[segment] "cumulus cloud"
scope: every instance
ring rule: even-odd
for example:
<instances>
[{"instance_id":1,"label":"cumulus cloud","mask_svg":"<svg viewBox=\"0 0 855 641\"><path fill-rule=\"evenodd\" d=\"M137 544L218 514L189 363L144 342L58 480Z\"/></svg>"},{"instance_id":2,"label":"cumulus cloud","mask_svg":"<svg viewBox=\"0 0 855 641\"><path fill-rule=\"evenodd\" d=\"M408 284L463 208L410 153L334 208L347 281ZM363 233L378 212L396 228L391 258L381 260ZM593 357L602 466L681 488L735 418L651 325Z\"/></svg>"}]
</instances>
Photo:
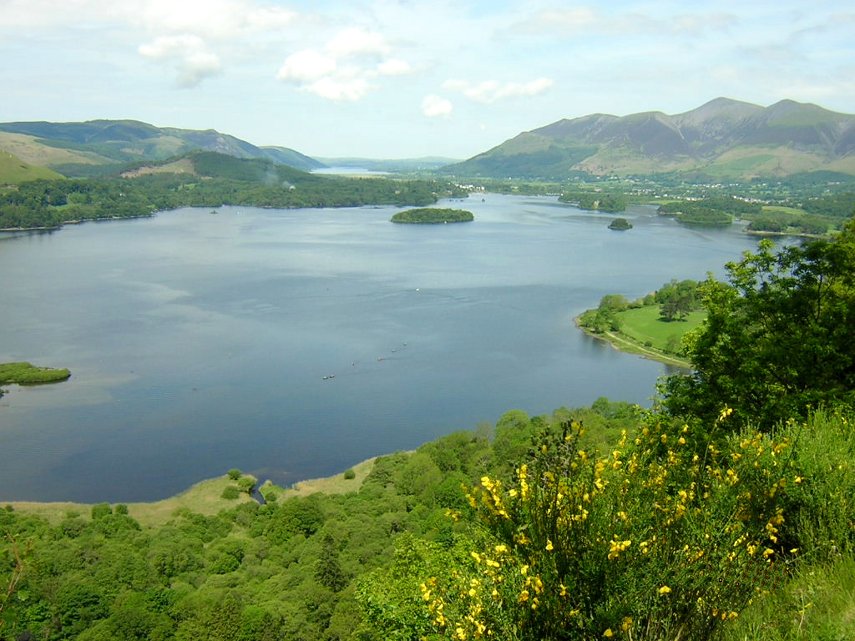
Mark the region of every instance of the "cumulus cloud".
<instances>
[{"instance_id":1,"label":"cumulus cloud","mask_svg":"<svg viewBox=\"0 0 855 641\"><path fill-rule=\"evenodd\" d=\"M425 116L429 118L444 117L449 117L453 110L453 104L449 100L434 94L430 94L425 96L422 102L422 111Z\"/></svg>"},{"instance_id":2,"label":"cumulus cloud","mask_svg":"<svg viewBox=\"0 0 855 641\"><path fill-rule=\"evenodd\" d=\"M494 80L489 80L474 84L468 81L460 80L450 80L444 83L443 88L450 90L458 91L471 100L485 104L489 104L507 98L534 96L545 92L554 85L554 81L549 78L542 77L526 82L507 82L501 83Z\"/></svg>"},{"instance_id":3,"label":"cumulus cloud","mask_svg":"<svg viewBox=\"0 0 855 641\"><path fill-rule=\"evenodd\" d=\"M184 87L193 87L207 77L219 74L222 70L222 65L219 57L208 49L205 43L200 37L189 34L172 36L161 36L149 43L140 46L137 51L144 57L157 61L164 61L172 63L178 73L178 85Z\"/></svg>"},{"instance_id":4,"label":"cumulus cloud","mask_svg":"<svg viewBox=\"0 0 855 641\"><path fill-rule=\"evenodd\" d=\"M383 36L376 32L370 32L360 28L354 27L342 30L327 43L326 48L331 54L337 57L346 57L362 55L375 55L382 56L388 54L391 49Z\"/></svg>"},{"instance_id":5,"label":"cumulus cloud","mask_svg":"<svg viewBox=\"0 0 855 641\"><path fill-rule=\"evenodd\" d=\"M263 0L121 0L79 0L59 2L55 0L0 0L0 28L52 29L58 27L85 23L92 34L98 29L130 40L139 54L148 60L169 66L176 71L178 84L184 87L194 86L203 80L224 70L224 59L234 59L233 52L248 41L257 42L262 36L278 34L283 30L292 26L299 14Z\"/></svg>"},{"instance_id":6,"label":"cumulus cloud","mask_svg":"<svg viewBox=\"0 0 855 641\"><path fill-rule=\"evenodd\" d=\"M380 75L389 76L405 75L412 72L412 67L406 61L392 58L380 62L377 66L377 71Z\"/></svg>"},{"instance_id":7,"label":"cumulus cloud","mask_svg":"<svg viewBox=\"0 0 855 641\"><path fill-rule=\"evenodd\" d=\"M337 70L337 64L335 58L331 56L311 49L296 52L287 57L276 76L281 80L302 83L310 83L332 74Z\"/></svg>"},{"instance_id":8,"label":"cumulus cloud","mask_svg":"<svg viewBox=\"0 0 855 641\"><path fill-rule=\"evenodd\" d=\"M307 91L325 99L337 101L358 101L376 86L372 81L382 76L398 76L410 73L412 69L408 62L390 56L392 48L381 33L354 27L339 31L320 49L306 49L293 53L286 58L276 75L279 80L294 84L303 91Z\"/></svg>"}]
</instances>

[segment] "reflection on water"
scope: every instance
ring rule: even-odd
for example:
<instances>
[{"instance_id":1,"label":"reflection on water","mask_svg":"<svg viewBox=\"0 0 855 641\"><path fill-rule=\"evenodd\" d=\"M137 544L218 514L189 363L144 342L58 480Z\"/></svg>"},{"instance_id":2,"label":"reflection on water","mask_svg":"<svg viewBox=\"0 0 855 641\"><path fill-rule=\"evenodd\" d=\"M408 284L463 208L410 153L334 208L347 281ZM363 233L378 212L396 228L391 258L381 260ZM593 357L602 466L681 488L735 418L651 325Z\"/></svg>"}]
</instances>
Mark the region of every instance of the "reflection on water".
<instances>
[{"instance_id":1,"label":"reflection on water","mask_svg":"<svg viewBox=\"0 0 855 641\"><path fill-rule=\"evenodd\" d=\"M606 229L611 217L582 212L549 199L491 195L465 203L477 220L467 225L413 226L389 224L395 207L286 211L223 207L212 217L207 209L182 209L149 219L71 226L49 235L15 235L0 244L0 271L4 276L3 304L0 308L0 361L17 360L71 368L72 378L60 386L16 389L0 401L0 499L122 501L158 499L235 466L283 484L336 472L374 454L414 447L441 434L495 420L510 408L545 414L558 407L588 404L602 395L648 405L664 365L618 352L575 329L571 319L611 291L637 298L672 278L701 278L754 244L737 230L690 231L642 206L627 213L635 228L621 234Z\"/></svg>"}]
</instances>

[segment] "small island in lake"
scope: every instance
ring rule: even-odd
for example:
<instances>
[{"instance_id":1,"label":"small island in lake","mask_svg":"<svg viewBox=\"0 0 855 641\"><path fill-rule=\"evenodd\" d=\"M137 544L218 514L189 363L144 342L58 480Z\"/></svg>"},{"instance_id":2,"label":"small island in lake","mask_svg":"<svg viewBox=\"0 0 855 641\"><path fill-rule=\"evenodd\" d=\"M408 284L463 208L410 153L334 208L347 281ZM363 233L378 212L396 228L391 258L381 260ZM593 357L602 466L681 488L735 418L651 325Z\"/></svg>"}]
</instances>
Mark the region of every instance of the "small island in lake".
<instances>
[{"instance_id":1,"label":"small island in lake","mask_svg":"<svg viewBox=\"0 0 855 641\"><path fill-rule=\"evenodd\" d=\"M392 216L391 222L396 223L419 224L432 224L449 223L470 222L474 220L474 216L470 211L464 210L445 208L417 208L403 211Z\"/></svg>"},{"instance_id":2,"label":"small island in lake","mask_svg":"<svg viewBox=\"0 0 855 641\"><path fill-rule=\"evenodd\" d=\"M624 218L616 218L608 225L609 229L622 231L631 229L633 226L629 221Z\"/></svg>"},{"instance_id":3,"label":"small island in lake","mask_svg":"<svg viewBox=\"0 0 855 641\"><path fill-rule=\"evenodd\" d=\"M67 380L71 374L69 370L65 368L52 368L35 366L27 362L11 362L9 363L0 363L0 384L10 384L29 385L58 382Z\"/></svg>"}]
</instances>

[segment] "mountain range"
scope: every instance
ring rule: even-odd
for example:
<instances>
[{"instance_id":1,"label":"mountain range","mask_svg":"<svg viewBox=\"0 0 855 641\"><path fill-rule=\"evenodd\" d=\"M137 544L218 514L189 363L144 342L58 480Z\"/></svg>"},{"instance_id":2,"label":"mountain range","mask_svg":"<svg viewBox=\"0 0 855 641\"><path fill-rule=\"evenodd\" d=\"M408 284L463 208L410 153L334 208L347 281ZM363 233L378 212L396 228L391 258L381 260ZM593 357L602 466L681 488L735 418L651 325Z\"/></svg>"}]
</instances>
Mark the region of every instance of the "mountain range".
<instances>
[{"instance_id":1,"label":"mountain range","mask_svg":"<svg viewBox=\"0 0 855 641\"><path fill-rule=\"evenodd\" d=\"M326 167L325 163L354 165L378 171L438 171L463 177L514 178L564 180L577 175L645 175L671 173L707 180L776 178L821 171L823 176L855 176L855 115L833 112L813 104L784 100L767 107L725 98L717 98L693 110L673 116L657 111L622 116L595 114L559 121L518 135L485 152L459 163L436 157L406 160L315 159L287 147L258 146L218 131L160 127L133 120L97 120L65 123L37 122L0 123L0 179L11 183L43 177L113 175L135 164L158 163L196 151L211 151L239 158L258 159L306 171Z\"/></svg>"},{"instance_id":2,"label":"mountain range","mask_svg":"<svg viewBox=\"0 0 855 641\"><path fill-rule=\"evenodd\" d=\"M690 111L675 116L656 111L623 116L596 114L563 120L520 134L496 147L458 164L447 166L444 171L458 175L500 178L514 177L563 179L580 172L597 175L633 175L669 173L692 173L714 179L743 179L777 177L821 170L855 175L855 116L830 111L813 104L784 100L767 107L725 98L718 98Z\"/></svg>"},{"instance_id":3,"label":"mountain range","mask_svg":"<svg viewBox=\"0 0 855 641\"><path fill-rule=\"evenodd\" d=\"M306 171L323 167L322 163L292 149L281 147L259 147L230 135L211 130L191 130L157 126L133 120L94 120L85 122L56 123L48 122L22 122L0 123L0 149L20 160L23 165L48 168L69 176L90 175L112 171L129 163L160 161L194 151L212 151L240 158L251 158L267 160Z\"/></svg>"}]
</instances>

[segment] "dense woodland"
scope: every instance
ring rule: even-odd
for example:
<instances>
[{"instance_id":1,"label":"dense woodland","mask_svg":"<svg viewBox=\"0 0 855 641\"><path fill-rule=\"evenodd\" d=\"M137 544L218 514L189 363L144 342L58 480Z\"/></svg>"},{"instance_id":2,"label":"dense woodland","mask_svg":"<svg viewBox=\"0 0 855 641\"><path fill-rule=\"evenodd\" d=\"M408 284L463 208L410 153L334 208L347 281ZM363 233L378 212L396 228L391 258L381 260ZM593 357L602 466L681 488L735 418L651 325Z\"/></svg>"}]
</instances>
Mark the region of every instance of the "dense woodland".
<instances>
[{"instance_id":1,"label":"dense woodland","mask_svg":"<svg viewBox=\"0 0 855 641\"><path fill-rule=\"evenodd\" d=\"M195 152L185 157L192 163L193 173L146 173L133 178L115 177L80 179L37 180L0 190L0 229L55 227L64 223L100 219L146 216L158 211L187 206L218 207L222 205L236 205L281 208L322 207L349 207L367 205L428 205L445 196L463 197L467 194L450 183L426 180L400 180L385 178L352 178L317 176L267 161L239 159L211 152Z\"/></svg>"},{"instance_id":2,"label":"dense woodland","mask_svg":"<svg viewBox=\"0 0 855 641\"><path fill-rule=\"evenodd\" d=\"M691 290L708 312L708 320L686 343L695 370L663 381L660 402L651 411L602 398L587 409L560 409L550 416L530 417L518 410L508 411L497 424L446 436L411 452L380 457L363 483L346 494L286 498L274 488L266 489L267 504L244 502L211 517L181 509L164 525L143 528L122 505L100 505L47 520L10 507L0 512L0 638L60 640L451 639L830 639L852 639L855 614L855 429L855 221L838 236L776 251L767 243L728 267L728 279L694 284L670 283L675 298Z\"/></svg>"},{"instance_id":3,"label":"dense woodland","mask_svg":"<svg viewBox=\"0 0 855 641\"><path fill-rule=\"evenodd\" d=\"M615 193L594 191L575 191L573 192L564 192L559 197L558 201L576 205L581 209L592 210L616 213L626 210L626 200L623 194L619 193Z\"/></svg>"}]
</instances>

